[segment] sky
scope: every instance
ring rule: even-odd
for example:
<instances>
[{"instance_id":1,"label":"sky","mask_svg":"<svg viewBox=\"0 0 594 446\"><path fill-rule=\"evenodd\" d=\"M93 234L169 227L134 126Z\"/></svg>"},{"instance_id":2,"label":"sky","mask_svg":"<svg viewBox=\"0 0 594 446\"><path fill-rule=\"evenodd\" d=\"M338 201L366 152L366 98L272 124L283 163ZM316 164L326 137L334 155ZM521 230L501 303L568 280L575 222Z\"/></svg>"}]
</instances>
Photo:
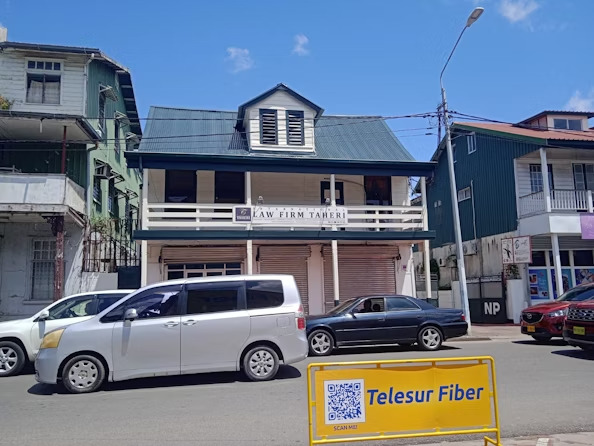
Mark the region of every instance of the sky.
<instances>
[{"instance_id":1,"label":"sky","mask_svg":"<svg viewBox=\"0 0 594 446\"><path fill-rule=\"evenodd\" d=\"M7 28L9 41L96 47L131 70L140 117L147 116L150 105L235 111L239 105L282 82L324 109L326 114L397 116L435 111L440 101L439 74L470 12L477 6L485 7L484 15L466 31L443 77L450 110L508 122L518 122L545 109L594 111L594 57L590 48L594 37L594 0L366 0L237 1L229 0L207 1L103 0L99 3L76 0L43 1L0 0L0 23ZM404 145L417 160L429 160L437 145L436 119L389 119L389 124Z\"/></svg>"}]
</instances>

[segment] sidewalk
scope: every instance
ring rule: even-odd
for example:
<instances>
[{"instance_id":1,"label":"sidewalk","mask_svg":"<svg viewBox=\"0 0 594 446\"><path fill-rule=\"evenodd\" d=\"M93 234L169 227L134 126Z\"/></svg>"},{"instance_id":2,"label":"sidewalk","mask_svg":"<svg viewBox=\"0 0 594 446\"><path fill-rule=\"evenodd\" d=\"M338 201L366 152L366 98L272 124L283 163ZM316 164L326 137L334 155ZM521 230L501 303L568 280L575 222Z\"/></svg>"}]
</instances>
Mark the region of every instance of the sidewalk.
<instances>
[{"instance_id":1,"label":"sidewalk","mask_svg":"<svg viewBox=\"0 0 594 446\"><path fill-rule=\"evenodd\" d=\"M581 432L570 434L560 434L545 436L540 436L522 437L510 439L502 439L503 446L590 446L594 445L594 433L590 432ZM423 446L474 446L483 445L483 439L476 439L476 440L457 442L452 442L444 441L437 443L426 444Z\"/></svg>"},{"instance_id":2,"label":"sidewalk","mask_svg":"<svg viewBox=\"0 0 594 446\"><path fill-rule=\"evenodd\" d=\"M508 340L527 339L526 335L522 335L520 331L520 326L511 324L491 325L473 324L471 328L472 334L471 336L467 336L449 339L448 342L480 341L497 340Z\"/></svg>"}]
</instances>

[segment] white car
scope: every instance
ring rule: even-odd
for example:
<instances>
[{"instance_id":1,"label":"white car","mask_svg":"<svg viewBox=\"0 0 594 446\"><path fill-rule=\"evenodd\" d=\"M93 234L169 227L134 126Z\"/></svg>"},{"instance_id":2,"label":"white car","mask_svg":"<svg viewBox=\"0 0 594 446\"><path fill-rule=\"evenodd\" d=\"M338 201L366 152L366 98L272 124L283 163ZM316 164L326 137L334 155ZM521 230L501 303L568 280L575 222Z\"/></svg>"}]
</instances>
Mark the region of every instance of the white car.
<instances>
[{"instance_id":1,"label":"white car","mask_svg":"<svg viewBox=\"0 0 594 446\"><path fill-rule=\"evenodd\" d=\"M72 295L59 300L50 305L29 318L0 322L0 377L15 375L19 373L27 362L33 362L38 352L42 340L45 334L57 328L69 325L89 319L110 306L135 290L121 290L98 291Z\"/></svg>"}]
</instances>

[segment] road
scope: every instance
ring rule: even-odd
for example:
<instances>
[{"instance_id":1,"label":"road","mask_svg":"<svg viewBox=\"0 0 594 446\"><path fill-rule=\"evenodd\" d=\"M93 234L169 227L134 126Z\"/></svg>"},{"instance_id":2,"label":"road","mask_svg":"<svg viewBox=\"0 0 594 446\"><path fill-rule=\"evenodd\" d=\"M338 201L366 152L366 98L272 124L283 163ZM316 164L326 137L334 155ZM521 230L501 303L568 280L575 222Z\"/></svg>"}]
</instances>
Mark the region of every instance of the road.
<instances>
[{"instance_id":1,"label":"road","mask_svg":"<svg viewBox=\"0 0 594 446\"><path fill-rule=\"evenodd\" d=\"M294 366L282 366L277 380L261 383L247 382L239 373L228 373L145 379L111 384L98 393L86 395L67 395L52 386L36 384L32 374L0 379L0 445L88 446L205 445L307 445L306 367L311 358ZM447 349L434 353L399 348L351 350L330 357L336 361L492 355L496 360L501 421L504 437L585 431L594 432L594 378L594 357L560 343L539 345L529 341L513 341L450 342ZM412 444L400 441L385 444Z\"/></svg>"}]
</instances>

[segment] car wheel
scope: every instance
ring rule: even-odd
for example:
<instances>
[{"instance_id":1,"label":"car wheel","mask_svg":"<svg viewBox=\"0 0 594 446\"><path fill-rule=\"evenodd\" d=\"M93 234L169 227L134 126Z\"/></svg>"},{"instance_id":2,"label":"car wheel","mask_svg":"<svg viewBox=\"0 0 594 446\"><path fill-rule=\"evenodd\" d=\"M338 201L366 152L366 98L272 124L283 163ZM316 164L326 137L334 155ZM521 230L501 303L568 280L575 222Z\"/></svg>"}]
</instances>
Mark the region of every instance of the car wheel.
<instances>
[{"instance_id":1,"label":"car wheel","mask_svg":"<svg viewBox=\"0 0 594 446\"><path fill-rule=\"evenodd\" d=\"M26 362L25 354L22 348L16 343L9 341L0 341L0 377L3 377L17 375L23 368Z\"/></svg>"},{"instance_id":2,"label":"car wheel","mask_svg":"<svg viewBox=\"0 0 594 446\"><path fill-rule=\"evenodd\" d=\"M279 366L279 359L277 353L271 348L263 345L252 348L245 356L243 362L243 369L246 376L253 381L265 381L273 379L277 373Z\"/></svg>"},{"instance_id":3,"label":"car wheel","mask_svg":"<svg viewBox=\"0 0 594 446\"><path fill-rule=\"evenodd\" d=\"M541 343L548 342L552 339L552 336L548 335L533 335L532 338L536 341Z\"/></svg>"},{"instance_id":4,"label":"car wheel","mask_svg":"<svg viewBox=\"0 0 594 446\"><path fill-rule=\"evenodd\" d=\"M443 341L443 337L441 331L437 327L433 326L428 326L423 328L419 331L418 338L418 344L423 350L432 351L438 350L440 348Z\"/></svg>"},{"instance_id":5,"label":"car wheel","mask_svg":"<svg viewBox=\"0 0 594 446\"><path fill-rule=\"evenodd\" d=\"M309 351L310 355L315 356L325 356L330 355L334 347L334 341L332 335L328 331L324 330L315 330L309 335L308 339L309 347Z\"/></svg>"},{"instance_id":6,"label":"car wheel","mask_svg":"<svg viewBox=\"0 0 594 446\"><path fill-rule=\"evenodd\" d=\"M89 393L97 390L103 383L105 379L105 369L103 363L96 357L89 355L79 355L69 360L63 368L62 377L62 383L69 393Z\"/></svg>"}]
</instances>

